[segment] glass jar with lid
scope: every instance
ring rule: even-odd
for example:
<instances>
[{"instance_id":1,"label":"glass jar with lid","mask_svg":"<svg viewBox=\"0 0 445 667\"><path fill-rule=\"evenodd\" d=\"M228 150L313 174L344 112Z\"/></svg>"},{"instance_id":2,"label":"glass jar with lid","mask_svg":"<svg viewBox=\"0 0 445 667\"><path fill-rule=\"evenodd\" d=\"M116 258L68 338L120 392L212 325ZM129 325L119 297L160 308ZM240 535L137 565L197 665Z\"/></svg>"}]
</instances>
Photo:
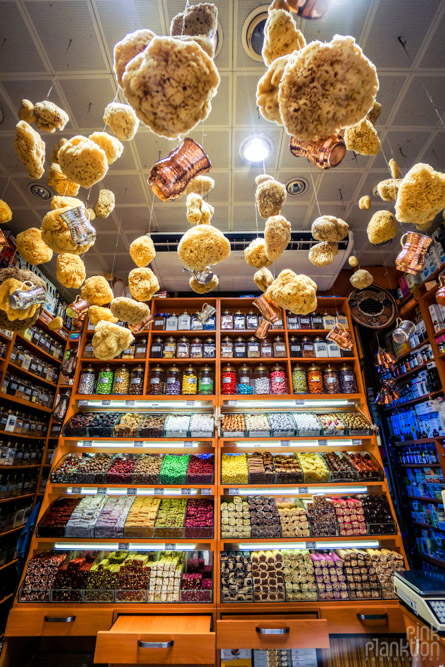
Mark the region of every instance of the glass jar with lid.
<instances>
[{"instance_id":1,"label":"glass jar with lid","mask_svg":"<svg viewBox=\"0 0 445 667\"><path fill-rule=\"evenodd\" d=\"M165 326L165 330L168 331L177 331L178 329L178 316L174 313L170 313L167 318Z\"/></svg>"},{"instance_id":2,"label":"glass jar with lid","mask_svg":"<svg viewBox=\"0 0 445 667\"><path fill-rule=\"evenodd\" d=\"M152 395L164 395L165 376L162 368L160 365L156 365L149 370L147 394Z\"/></svg>"},{"instance_id":3,"label":"glass jar with lid","mask_svg":"<svg viewBox=\"0 0 445 667\"><path fill-rule=\"evenodd\" d=\"M246 328L246 319L244 313L238 310L235 314L233 320L233 328L236 330L245 330Z\"/></svg>"},{"instance_id":4,"label":"glass jar with lid","mask_svg":"<svg viewBox=\"0 0 445 667\"><path fill-rule=\"evenodd\" d=\"M340 367L339 372L340 393L356 393L357 391L355 380L354 372L351 366L345 364Z\"/></svg>"},{"instance_id":5,"label":"glass jar with lid","mask_svg":"<svg viewBox=\"0 0 445 667\"><path fill-rule=\"evenodd\" d=\"M202 330L203 330L203 324L199 317L200 313L199 309L192 315L191 322L191 330L195 331Z\"/></svg>"},{"instance_id":6,"label":"glass jar with lid","mask_svg":"<svg viewBox=\"0 0 445 667\"><path fill-rule=\"evenodd\" d=\"M291 336L289 340L289 349L290 357L295 358L301 358L302 356L302 349L301 340L300 338L295 336Z\"/></svg>"},{"instance_id":7,"label":"glass jar with lid","mask_svg":"<svg viewBox=\"0 0 445 667\"><path fill-rule=\"evenodd\" d=\"M179 358L189 358L190 356L190 344L187 338L185 337L181 337L183 338L180 338L177 344L176 351L176 357Z\"/></svg>"},{"instance_id":8,"label":"glass jar with lid","mask_svg":"<svg viewBox=\"0 0 445 667\"><path fill-rule=\"evenodd\" d=\"M270 376L271 392L273 394L287 394L288 392L286 374L284 367L278 364L273 366Z\"/></svg>"},{"instance_id":9,"label":"glass jar with lid","mask_svg":"<svg viewBox=\"0 0 445 667\"><path fill-rule=\"evenodd\" d=\"M311 314L312 324L312 329L323 329L323 316L319 313L315 312Z\"/></svg>"},{"instance_id":10,"label":"glass jar with lid","mask_svg":"<svg viewBox=\"0 0 445 667\"><path fill-rule=\"evenodd\" d=\"M150 358L154 359L157 358L162 358L163 352L163 339L160 337L156 337L151 341L150 354Z\"/></svg>"},{"instance_id":11,"label":"glass jar with lid","mask_svg":"<svg viewBox=\"0 0 445 667\"><path fill-rule=\"evenodd\" d=\"M25 396L24 391L25 387L25 383L23 379L21 378L17 378L17 384L16 397L19 398L24 398Z\"/></svg>"},{"instance_id":12,"label":"glass jar with lid","mask_svg":"<svg viewBox=\"0 0 445 667\"><path fill-rule=\"evenodd\" d=\"M166 326L167 314L157 313L159 314L154 315L154 318L152 324L152 329L155 330L165 330Z\"/></svg>"},{"instance_id":13,"label":"glass jar with lid","mask_svg":"<svg viewBox=\"0 0 445 667\"><path fill-rule=\"evenodd\" d=\"M216 318L215 313L212 313L208 318L203 324L203 329L206 330L215 330L216 326Z\"/></svg>"},{"instance_id":14,"label":"glass jar with lid","mask_svg":"<svg viewBox=\"0 0 445 667\"><path fill-rule=\"evenodd\" d=\"M231 395L236 394L236 369L230 364L228 364L222 368L221 375L221 393L225 395Z\"/></svg>"},{"instance_id":15,"label":"glass jar with lid","mask_svg":"<svg viewBox=\"0 0 445 667\"><path fill-rule=\"evenodd\" d=\"M129 391L130 395L142 395L144 388L144 370L143 365L139 364L132 368L130 376L130 386Z\"/></svg>"},{"instance_id":16,"label":"glass jar with lid","mask_svg":"<svg viewBox=\"0 0 445 667\"><path fill-rule=\"evenodd\" d=\"M245 364L244 364L238 369L238 373L237 394L253 394L253 374L252 369Z\"/></svg>"},{"instance_id":17,"label":"glass jar with lid","mask_svg":"<svg viewBox=\"0 0 445 667\"><path fill-rule=\"evenodd\" d=\"M182 395L196 395L198 391L198 379L196 369L193 365L189 365L183 370L182 383Z\"/></svg>"},{"instance_id":18,"label":"glass jar with lid","mask_svg":"<svg viewBox=\"0 0 445 667\"><path fill-rule=\"evenodd\" d=\"M190 357L193 358L202 358L203 356L203 343L201 338L197 337L196 337L191 341L190 350Z\"/></svg>"},{"instance_id":19,"label":"glass jar with lid","mask_svg":"<svg viewBox=\"0 0 445 667\"><path fill-rule=\"evenodd\" d=\"M320 337L316 337L314 340L314 353L315 357L320 358L327 357L328 355L328 349L326 340Z\"/></svg>"},{"instance_id":20,"label":"glass jar with lid","mask_svg":"<svg viewBox=\"0 0 445 667\"><path fill-rule=\"evenodd\" d=\"M213 338L209 337L210 338L205 339L203 347L203 354L204 358L214 358L216 355L216 346L215 341Z\"/></svg>"},{"instance_id":21,"label":"glass jar with lid","mask_svg":"<svg viewBox=\"0 0 445 667\"><path fill-rule=\"evenodd\" d=\"M181 371L179 367L173 364L168 370L166 375L165 395L181 395Z\"/></svg>"},{"instance_id":22,"label":"glass jar with lid","mask_svg":"<svg viewBox=\"0 0 445 667\"><path fill-rule=\"evenodd\" d=\"M79 381L78 390L78 394L86 395L90 395L95 393L96 383L96 374L92 364L81 370Z\"/></svg>"},{"instance_id":23,"label":"glass jar with lid","mask_svg":"<svg viewBox=\"0 0 445 667\"><path fill-rule=\"evenodd\" d=\"M247 346L247 357L250 358L259 358L260 356L260 347L259 340L254 336L253 336L248 339Z\"/></svg>"},{"instance_id":24,"label":"glass jar with lid","mask_svg":"<svg viewBox=\"0 0 445 667\"><path fill-rule=\"evenodd\" d=\"M92 342L87 342L89 343L86 343L84 348L83 355L84 358L93 358L95 357L94 350Z\"/></svg>"},{"instance_id":25,"label":"glass jar with lid","mask_svg":"<svg viewBox=\"0 0 445 667\"><path fill-rule=\"evenodd\" d=\"M287 314L287 328L290 330L296 330L300 328L300 318L299 316L289 312Z\"/></svg>"},{"instance_id":26,"label":"glass jar with lid","mask_svg":"<svg viewBox=\"0 0 445 667\"><path fill-rule=\"evenodd\" d=\"M261 364L254 369L254 379L253 383L254 387L254 394L270 394L270 381L269 372L266 366Z\"/></svg>"},{"instance_id":27,"label":"glass jar with lid","mask_svg":"<svg viewBox=\"0 0 445 667\"><path fill-rule=\"evenodd\" d=\"M221 340L221 357L224 358L233 358L233 352L234 354L233 346L233 342L231 338L227 336Z\"/></svg>"},{"instance_id":28,"label":"glass jar with lid","mask_svg":"<svg viewBox=\"0 0 445 667\"><path fill-rule=\"evenodd\" d=\"M232 330L233 328L233 314L227 309L225 309L221 316L221 329Z\"/></svg>"},{"instance_id":29,"label":"glass jar with lid","mask_svg":"<svg viewBox=\"0 0 445 667\"><path fill-rule=\"evenodd\" d=\"M312 327L312 322L311 315L307 314L309 315L300 315L300 329L305 329L303 330L311 329Z\"/></svg>"},{"instance_id":30,"label":"glass jar with lid","mask_svg":"<svg viewBox=\"0 0 445 667\"><path fill-rule=\"evenodd\" d=\"M304 394L308 393L307 388L306 373L302 365L296 364L292 370L292 382L293 392L296 394Z\"/></svg>"},{"instance_id":31,"label":"glass jar with lid","mask_svg":"<svg viewBox=\"0 0 445 667\"><path fill-rule=\"evenodd\" d=\"M315 356L314 342L313 341L310 337L304 337L301 342L302 352L302 357L305 358L314 358Z\"/></svg>"},{"instance_id":32,"label":"glass jar with lid","mask_svg":"<svg viewBox=\"0 0 445 667\"><path fill-rule=\"evenodd\" d=\"M310 394L323 394L323 382L322 373L320 367L313 363L308 370L307 377L308 389Z\"/></svg>"},{"instance_id":33,"label":"glass jar with lid","mask_svg":"<svg viewBox=\"0 0 445 667\"><path fill-rule=\"evenodd\" d=\"M338 373L337 369L333 365L329 364L325 367L323 376L325 393L332 394L336 394L340 393L340 385Z\"/></svg>"},{"instance_id":34,"label":"glass jar with lid","mask_svg":"<svg viewBox=\"0 0 445 667\"><path fill-rule=\"evenodd\" d=\"M112 369L110 365L105 365L107 366L101 368L99 372L97 384L96 393L106 395L111 394L113 385L114 374Z\"/></svg>"},{"instance_id":35,"label":"glass jar with lid","mask_svg":"<svg viewBox=\"0 0 445 667\"><path fill-rule=\"evenodd\" d=\"M133 359L135 355L135 341L130 342L130 346L123 351L120 358L123 359Z\"/></svg>"},{"instance_id":36,"label":"glass jar with lid","mask_svg":"<svg viewBox=\"0 0 445 667\"><path fill-rule=\"evenodd\" d=\"M276 336L273 340L273 356L278 358L282 357L286 357L286 346L284 340L281 336Z\"/></svg>"},{"instance_id":37,"label":"glass jar with lid","mask_svg":"<svg viewBox=\"0 0 445 667\"><path fill-rule=\"evenodd\" d=\"M245 358L247 355L247 346L246 342L244 338L240 336L235 339L233 354L234 358Z\"/></svg>"},{"instance_id":38,"label":"glass jar with lid","mask_svg":"<svg viewBox=\"0 0 445 667\"><path fill-rule=\"evenodd\" d=\"M199 378L198 393L202 395L214 395L214 372L211 366L207 365L202 366L199 372Z\"/></svg>"},{"instance_id":39,"label":"glass jar with lid","mask_svg":"<svg viewBox=\"0 0 445 667\"><path fill-rule=\"evenodd\" d=\"M264 338L261 342L261 357L264 358L272 358L273 356L273 346L271 340L265 339Z\"/></svg>"},{"instance_id":40,"label":"glass jar with lid","mask_svg":"<svg viewBox=\"0 0 445 667\"><path fill-rule=\"evenodd\" d=\"M129 393L130 376L130 372L127 366L124 364L117 368L114 373L112 393L119 395L124 395Z\"/></svg>"},{"instance_id":41,"label":"glass jar with lid","mask_svg":"<svg viewBox=\"0 0 445 667\"><path fill-rule=\"evenodd\" d=\"M168 337L164 342L162 354L163 358L174 358L176 354L176 341L174 337Z\"/></svg>"},{"instance_id":42,"label":"glass jar with lid","mask_svg":"<svg viewBox=\"0 0 445 667\"><path fill-rule=\"evenodd\" d=\"M178 329L181 330L190 330L191 326L191 318L190 314L186 311L183 311L185 312L181 314L178 319Z\"/></svg>"},{"instance_id":43,"label":"glass jar with lid","mask_svg":"<svg viewBox=\"0 0 445 667\"><path fill-rule=\"evenodd\" d=\"M137 340L135 344L135 358L140 359L145 359L147 354L147 336L143 336Z\"/></svg>"},{"instance_id":44,"label":"glass jar with lid","mask_svg":"<svg viewBox=\"0 0 445 667\"><path fill-rule=\"evenodd\" d=\"M258 313L251 309L247 314L246 317L246 328L249 330L256 330L258 326L259 322Z\"/></svg>"},{"instance_id":45,"label":"glass jar with lid","mask_svg":"<svg viewBox=\"0 0 445 667\"><path fill-rule=\"evenodd\" d=\"M15 362L12 358L12 351L11 354L10 361L17 364L18 366L22 366L23 365L24 357L24 350L23 346L18 346L16 349L16 360Z\"/></svg>"}]
</instances>

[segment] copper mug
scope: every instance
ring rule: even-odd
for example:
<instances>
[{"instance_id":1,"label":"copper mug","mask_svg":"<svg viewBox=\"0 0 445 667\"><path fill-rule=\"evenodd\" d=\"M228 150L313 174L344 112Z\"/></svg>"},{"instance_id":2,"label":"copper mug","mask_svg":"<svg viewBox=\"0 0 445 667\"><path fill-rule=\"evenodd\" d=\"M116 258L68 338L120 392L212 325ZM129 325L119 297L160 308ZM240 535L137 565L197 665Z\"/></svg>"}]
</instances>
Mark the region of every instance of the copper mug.
<instances>
[{"instance_id":1,"label":"copper mug","mask_svg":"<svg viewBox=\"0 0 445 667\"><path fill-rule=\"evenodd\" d=\"M150 322L154 320L154 316L150 313L144 320L137 324L129 324L128 327L133 334L137 334L140 333L145 330L148 329Z\"/></svg>"},{"instance_id":2,"label":"copper mug","mask_svg":"<svg viewBox=\"0 0 445 667\"><path fill-rule=\"evenodd\" d=\"M343 324L337 322L331 329L327 335L326 338L336 343L339 348L346 350L351 350L353 346L353 339L351 333L345 328Z\"/></svg>"},{"instance_id":3,"label":"copper mug","mask_svg":"<svg viewBox=\"0 0 445 667\"><path fill-rule=\"evenodd\" d=\"M73 303L66 307L66 312L67 316L71 318L75 318L87 312L89 308L89 304L87 300L83 299L78 295Z\"/></svg>"},{"instance_id":4,"label":"copper mug","mask_svg":"<svg viewBox=\"0 0 445 667\"><path fill-rule=\"evenodd\" d=\"M199 321L202 323L206 323L212 315L216 313L216 308L206 303L205 303L202 308L201 312L197 316Z\"/></svg>"},{"instance_id":5,"label":"copper mug","mask_svg":"<svg viewBox=\"0 0 445 667\"><path fill-rule=\"evenodd\" d=\"M401 238L401 244L403 248L396 259L395 265L398 270L406 273L415 274L423 269L426 253L432 242L432 238L428 236L414 232L406 232Z\"/></svg>"},{"instance_id":6,"label":"copper mug","mask_svg":"<svg viewBox=\"0 0 445 667\"><path fill-rule=\"evenodd\" d=\"M265 320L272 324L278 321L281 317L281 309L271 300L265 295L261 295L253 300L253 305L258 309Z\"/></svg>"},{"instance_id":7,"label":"copper mug","mask_svg":"<svg viewBox=\"0 0 445 667\"><path fill-rule=\"evenodd\" d=\"M270 322L264 319L262 319L262 320L259 324L255 332L255 336L259 339L264 339L267 337L271 324Z\"/></svg>"},{"instance_id":8,"label":"copper mug","mask_svg":"<svg viewBox=\"0 0 445 667\"><path fill-rule=\"evenodd\" d=\"M439 275L439 285L440 285L438 290L436 293L436 303L442 306L445 306L445 276L441 275L440 277Z\"/></svg>"}]
</instances>

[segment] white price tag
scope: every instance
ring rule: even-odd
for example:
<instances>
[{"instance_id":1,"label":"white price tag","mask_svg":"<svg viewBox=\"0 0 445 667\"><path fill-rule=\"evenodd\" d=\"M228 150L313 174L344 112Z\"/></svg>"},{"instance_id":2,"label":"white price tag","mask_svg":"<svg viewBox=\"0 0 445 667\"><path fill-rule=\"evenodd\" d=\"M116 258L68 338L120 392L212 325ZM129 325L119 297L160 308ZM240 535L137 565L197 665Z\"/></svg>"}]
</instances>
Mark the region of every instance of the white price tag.
<instances>
[{"instance_id":1,"label":"white price tag","mask_svg":"<svg viewBox=\"0 0 445 667\"><path fill-rule=\"evenodd\" d=\"M86 407L88 405L88 401L86 400L79 400L78 402L78 406L81 407Z\"/></svg>"},{"instance_id":2,"label":"white price tag","mask_svg":"<svg viewBox=\"0 0 445 667\"><path fill-rule=\"evenodd\" d=\"M327 446L328 443L327 440L318 440L318 445L321 446Z\"/></svg>"},{"instance_id":3,"label":"white price tag","mask_svg":"<svg viewBox=\"0 0 445 667\"><path fill-rule=\"evenodd\" d=\"M352 441L352 445L354 446L358 446L362 444L362 441L358 439L353 439Z\"/></svg>"},{"instance_id":4,"label":"white price tag","mask_svg":"<svg viewBox=\"0 0 445 667\"><path fill-rule=\"evenodd\" d=\"M209 488L204 488L206 489L201 489L201 495L205 496L212 495L212 490Z\"/></svg>"},{"instance_id":5,"label":"white price tag","mask_svg":"<svg viewBox=\"0 0 445 667\"><path fill-rule=\"evenodd\" d=\"M304 406L304 401L302 400L295 400L295 405L298 406Z\"/></svg>"},{"instance_id":6,"label":"white price tag","mask_svg":"<svg viewBox=\"0 0 445 667\"><path fill-rule=\"evenodd\" d=\"M105 488L97 488L97 494L100 495L106 495L107 491L107 489Z\"/></svg>"},{"instance_id":7,"label":"white price tag","mask_svg":"<svg viewBox=\"0 0 445 667\"><path fill-rule=\"evenodd\" d=\"M102 400L102 405L103 407L108 406L112 403L111 402L110 400Z\"/></svg>"},{"instance_id":8,"label":"white price tag","mask_svg":"<svg viewBox=\"0 0 445 667\"><path fill-rule=\"evenodd\" d=\"M307 494L308 492L308 487L299 487L298 489L298 493L301 494Z\"/></svg>"},{"instance_id":9,"label":"white price tag","mask_svg":"<svg viewBox=\"0 0 445 667\"><path fill-rule=\"evenodd\" d=\"M164 489L162 488L155 488L154 491L154 495L163 495L164 493Z\"/></svg>"},{"instance_id":10,"label":"white price tag","mask_svg":"<svg viewBox=\"0 0 445 667\"><path fill-rule=\"evenodd\" d=\"M150 407L159 407L160 404L157 402L152 402Z\"/></svg>"},{"instance_id":11,"label":"white price tag","mask_svg":"<svg viewBox=\"0 0 445 667\"><path fill-rule=\"evenodd\" d=\"M134 441L133 444L134 447L141 447L143 446L143 442L139 441Z\"/></svg>"},{"instance_id":12,"label":"white price tag","mask_svg":"<svg viewBox=\"0 0 445 667\"><path fill-rule=\"evenodd\" d=\"M118 543L118 550L121 551L125 551L129 549L129 543Z\"/></svg>"},{"instance_id":13,"label":"white price tag","mask_svg":"<svg viewBox=\"0 0 445 667\"><path fill-rule=\"evenodd\" d=\"M133 400L126 400L126 406L129 407L134 407L135 403L135 401Z\"/></svg>"},{"instance_id":14,"label":"white price tag","mask_svg":"<svg viewBox=\"0 0 445 667\"><path fill-rule=\"evenodd\" d=\"M178 546L174 543L166 543L165 545L165 549L168 550L176 550L176 546Z\"/></svg>"},{"instance_id":15,"label":"white price tag","mask_svg":"<svg viewBox=\"0 0 445 667\"><path fill-rule=\"evenodd\" d=\"M290 445L290 441L288 440L281 440L280 445L283 447L289 447Z\"/></svg>"},{"instance_id":16,"label":"white price tag","mask_svg":"<svg viewBox=\"0 0 445 667\"><path fill-rule=\"evenodd\" d=\"M134 495L134 496L136 495L136 491L138 491L134 488L127 488L127 495Z\"/></svg>"},{"instance_id":17,"label":"white price tag","mask_svg":"<svg viewBox=\"0 0 445 667\"><path fill-rule=\"evenodd\" d=\"M181 495L191 495L191 489L188 489L185 488L181 489Z\"/></svg>"},{"instance_id":18,"label":"white price tag","mask_svg":"<svg viewBox=\"0 0 445 667\"><path fill-rule=\"evenodd\" d=\"M239 489L235 488L231 488L233 489L229 489L229 495L238 495L239 493Z\"/></svg>"},{"instance_id":19,"label":"white price tag","mask_svg":"<svg viewBox=\"0 0 445 667\"><path fill-rule=\"evenodd\" d=\"M72 494L80 494L81 492L81 488L79 487L72 487Z\"/></svg>"},{"instance_id":20,"label":"white price tag","mask_svg":"<svg viewBox=\"0 0 445 667\"><path fill-rule=\"evenodd\" d=\"M231 400L229 401L228 402L228 406L236 406L238 405L238 401L236 400Z\"/></svg>"},{"instance_id":21,"label":"white price tag","mask_svg":"<svg viewBox=\"0 0 445 667\"><path fill-rule=\"evenodd\" d=\"M184 442L183 445L184 448L192 448L193 446L193 442Z\"/></svg>"},{"instance_id":22,"label":"white price tag","mask_svg":"<svg viewBox=\"0 0 445 667\"><path fill-rule=\"evenodd\" d=\"M189 400L187 401L186 402L186 406L193 407L194 405L194 401Z\"/></svg>"}]
</instances>

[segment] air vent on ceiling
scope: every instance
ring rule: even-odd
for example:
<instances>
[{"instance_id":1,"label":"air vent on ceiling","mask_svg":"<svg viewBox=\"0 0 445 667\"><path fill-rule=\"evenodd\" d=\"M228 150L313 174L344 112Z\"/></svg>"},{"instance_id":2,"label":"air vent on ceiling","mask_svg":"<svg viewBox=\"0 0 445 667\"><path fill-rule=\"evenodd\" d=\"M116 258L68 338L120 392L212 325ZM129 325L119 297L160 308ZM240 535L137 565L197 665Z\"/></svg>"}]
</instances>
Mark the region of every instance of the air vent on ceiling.
<instances>
[{"instance_id":1,"label":"air vent on ceiling","mask_svg":"<svg viewBox=\"0 0 445 667\"><path fill-rule=\"evenodd\" d=\"M258 62L263 62L261 54L264 38L264 29L268 15L268 5L266 4L255 8L247 17L242 28L242 42L244 50L248 55L249 57Z\"/></svg>"},{"instance_id":2,"label":"air vent on ceiling","mask_svg":"<svg viewBox=\"0 0 445 667\"><path fill-rule=\"evenodd\" d=\"M42 200L47 200L51 198L52 194L50 190L45 186L39 183L29 183L28 188L29 192L34 196Z\"/></svg>"},{"instance_id":3,"label":"air vent on ceiling","mask_svg":"<svg viewBox=\"0 0 445 667\"><path fill-rule=\"evenodd\" d=\"M308 184L307 180L301 177L297 177L290 180L286 183L286 190L288 194L293 197L301 196L308 188Z\"/></svg>"}]
</instances>

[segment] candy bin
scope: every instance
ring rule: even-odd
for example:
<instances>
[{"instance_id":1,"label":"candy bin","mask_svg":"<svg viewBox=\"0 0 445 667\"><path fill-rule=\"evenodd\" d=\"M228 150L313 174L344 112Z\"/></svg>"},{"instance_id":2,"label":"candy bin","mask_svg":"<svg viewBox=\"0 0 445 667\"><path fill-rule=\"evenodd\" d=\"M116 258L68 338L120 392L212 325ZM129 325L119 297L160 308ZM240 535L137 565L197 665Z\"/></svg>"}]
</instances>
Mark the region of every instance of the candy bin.
<instances>
[{"instance_id":1,"label":"candy bin","mask_svg":"<svg viewBox=\"0 0 445 667\"><path fill-rule=\"evenodd\" d=\"M265 365L261 364L254 369L254 394L270 394L270 384L269 371Z\"/></svg>"},{"instance_id":2,"label":"candy bin","mask_svg":"<svg viewBox=\"0 0 445 667\"><path fill-rule=\"evenodd\" d=\"M80 375L79 383L78 388L78 394L86 395L90 395L95 393L96 381L96 375L93 367L90 364L87 368L83 369Z\"/></svg>"},{"instance_id":3,"label":"candy bin","mask_svg":"<svg viewBox=\"0 0 445 667\"><path fill-rule=\"evenodd\" d=\"M227 395L231 395L236 393L236 373L235 369L232 365L228 364L222 368L222 376L221 383L222 381L221 393Z\"/></svg>"},{"instance_id":4,"label":"candy bin","mask_svg":"<svg viewBox=\"0 0 445 667\"><path fill-rule=\"evenodd\" d=\"M109 365L105 365L107 366L101 368L99 372L96 390L97 394L105 395L109 395L112 391L114 375L113 371Z\"/></svg>"},{"instance_id":5,"label":"candy bin","mask_svg":"<svg viewBox=\"0 0 445 667\"><path fill-rule=\"evenodd\" d=\"M144 367L140 364L132 369L130 377L130 384L129 393L132 395L142 395L144 388Z\"/></svg>"},{"instance_id":6,"label":"candy bin","mask_svg":"<svg viewBox=\"0 0 445 667\"><path fill-rule=\"evenodd\" d=\"M150 370L149 375L148 383L147 394L152 395L163 395L165 388L165 379L163 370L160 365L156 365Z\"/></svg>"},{"instance_id":7,"label":"candy bin","mask_svg":"<svg viewBox=\"0 0 445 667\"><path fill-rule=\"evenodd\" d=\"M292 374L292 382L293 392L296 394L307 394L307 388L306 373L302 365L297 364L293 367Z\"/></svg>"},{"instance_id":8,"label":"candy bin","mask_svg":"<svg viewBox=\"0 0 445 667\"><path fill-rule=\"evenodd\" d=\"M166 375L165 395L181 395L181 372L178 366L173 365L169 368Z\"/></svg>"},{"instance_id":9,"label":"candy bin","mask_svg":"<svg viewBox=\"0 0 445 667\"><path fill-rule=\"evenodd\" d=\"M324 380L324 388L326 393L331 394L336 394L340 393L340 385L338 373L337 369L333 366L329 364L325 368L323 380Z\"/></svg>"},{"instance_id":10,"label":"candy bin","mask_svg":"<svg viewBox=\"0 0 445 667\"><path fill-rule=\"evenodd\" d=\"M183 338L180 338L177 344L176 355L177 358L189 358L190 356L190 344L187 338L185 337L181 337Z\"/></svg>"},{"instance_id":11,"label":"candy bin","mask_svg":"<svg viewBox=\"0 0 445 667\"><path fill-rule=\"evenodd\" d=\"M197 375L195 367L192 365L188 365L186 369L184 370L182 378L182 395L193 395L197 394L198 388Z\"/></svg>"},{"instance_id":12,"label":"candy bin","mask_svg":"<svg viewBox=\"0 0 445 667\"><path fill-rule=\"evenodd\" d=\"M341 366L338 373L340 385L340 393L356 393L357 390L355 380L354 372L352 368L346 364Z\"/></svg>"},{"instance_id":13,"label":"candy bin","mask_svg":"<svg viewBox=\"0 0 445 667\"><path fill-rule=\"evenodd\" d=\"M122 395L128 394L129 390L130 377L130 373L128 367L124 364L116 370L114 374L113 388L112 391L113 394Z\"/></svg>"},{"instance_id":14,"label":"candy bin","mask_svg":"<svg viewBox=\"0 0 445 667\"><path fill-rule=\"evenodd\" d=\"M199 377L199 394L206 395L212 395L214 392L214 373L211 367L207 364L200 368Z\"/></svg>"},{"instance_id":15,"label":"candy bin","mask_svg":"<svg viewBox=\"0 0 445 667\"><path fill-rule=\"evenodd\" d=\"M313 364L309 367L307 377L309 393L312 394L323 394L323 380L322 373L320 367L315 364Z\"/></svg>"},{"instance_id":16,"label":"candy bin","mask_svg":"<svg viewBox=\"0 0 445 667\"><path fill-rule=\"evenodd\" d=\"M253 394L253 376L252 369L245 364L243 364L238 371L238 375L237 394Z\"/></svg>"},{"instance_id":17,"label":"candy bin","mask_svg":"<svg viewBox=\"0 0 445 667\"><path fill-rule=\"evenodd\" d=\"M273 366L270 378L271 390L271 394L286 394L288 391L285 371L283 367L277 364L278 365Z\"/></svg>"}]
</instances>

